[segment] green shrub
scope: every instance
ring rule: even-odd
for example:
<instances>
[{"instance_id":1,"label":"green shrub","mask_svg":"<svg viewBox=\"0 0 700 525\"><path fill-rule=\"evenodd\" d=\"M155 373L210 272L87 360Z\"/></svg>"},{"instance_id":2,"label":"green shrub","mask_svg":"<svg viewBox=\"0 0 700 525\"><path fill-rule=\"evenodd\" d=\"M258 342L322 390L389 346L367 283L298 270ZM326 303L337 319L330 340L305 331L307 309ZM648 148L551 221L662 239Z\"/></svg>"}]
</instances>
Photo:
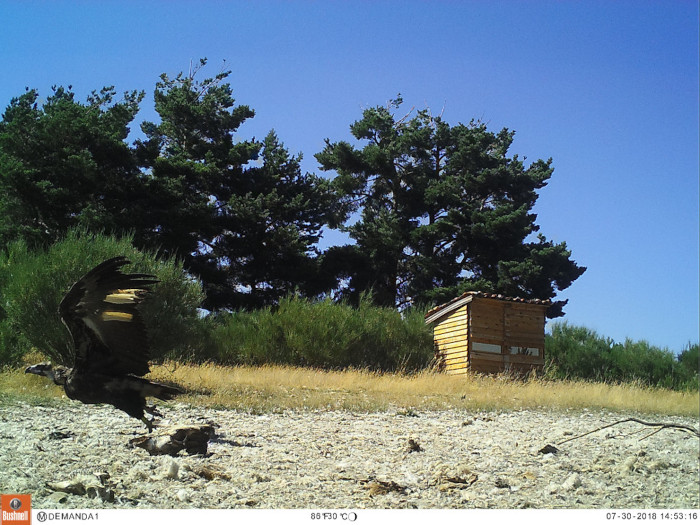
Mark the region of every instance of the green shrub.
<instances>
[{"instance_id":1,"label":"green shrub","mask_svg":"<svg viewBox=\"0 0 700 525\"><path fill-rule=\"evenodd\" d=\"M646 341L634 341L628 338L624 343L614 345L610 358L611 362L611 375L625 382L639 381L643 384L669 388L673 386L673 374L676 361L674 355L669 351L652 346Z\"/></svg>"},{"instance_id":2,"label":"green shrub","mask_svg":"<svg viewBox=\"0 0 700 525\"><path fill-rule=\"evenodd\" d=\"M574 378L615 382L637 382L645 385L677 389L697 389L698 379L697 345L690 346L676 358L671 351L653 346L646 341L635 341L628 339L622 344L601 336L586 327L572 326L565 322L559 322L552 325L550 334L546 335L546 370L551 377L564 378Z\"/></svg>"},{"instance_id":3,"label":"green shrub","mask_svg":"<svg viewBox=\"0 0 700 525\"><path fill-rule=\"evenodd\" d=\"M22 357L30 347L29 343L21 337L8 320L4 313L0 308L0 370L6 367L14 367L18 365Z\"/></svg>"},{"instance_id":4,"label":"green shrub","mask_svg":"<svg viewBox=\"0 0 700 525\"><path fill-rule=\"evenodd\" d=\"M21 334L12 324L6 311L5 296L5 285L8 275L1 270L7 267L7 256L0 251L0 369L10 366L16 366L24 354L30 347L29 342L22 338Z\"/></svg>"},{"instance_id":5,"label":"green shrub","mask_svg":"<svg viewBox=\"0 0 700 525\"><path fill-rule=\"evenodd\" d=\"M677 381L685 390L696 391L700 388L700 345L696 343L694 344L688 344L686 348L678 354Z\"/></svg>"},{"instance_id":6,"label":"green shrub","mask_svg":"<svg viewBox=\"0 0 700 525\"><path fill-rule=\"evenodd\" d=\"M594 331L585 327L568 325L565 321L552 324L551 334L547 334L545 340L545 356L547 369L554 372L555 376L561 378L582 378L596 380L605 380L609 375L610 362L609 355L614 344L611 339L601 337Z\"/></svg>"},{"instance_id":7,"label":"green shrub","mask_svg":"<svg viewBox=\"0 0 700 525\"><path fill-rule=\"evenodd\" d=\"M59 302L70 286L89 270L106 259L119 255L125 255L132 263L124 268L125 272L149 273L157 276L160 281L142 304L141 308L145 323L149 330L152 357L159 360L167 356L191 355L203 332L197 309L203 298L201 284L186 275L180 263L173 259L159 260L154 254L141 252L132 246L131 238L89 234L84 231L71 230L64 239L44 250L30 251L22 241L11 244L0 262L0 290L5 318L0 329L0 337L17 339L11 344L20 355L31 347L38 349L55 362L71 364L73 360L73 353L68 332L61 322L57 310Z\"/></svg>"},{"instance_id":8,"label":"green shrub","mask_svg":"<svg viewBox=\"0 0 700 525\"><path fill-rule=\"evenodd\" d=\"M354 367L381 370L416 370L426 367L432 357L432 331L423 323L423 311L412 311L401 314L392 309L372 306L367 298L363 298L357 308L344 303L336 303L330 300L315 301L294 297L286 297L276 306L250 312L242 311L217 316L213 335L220 360L225 363L263 364L271 363L328 368Z\"/></svg>"}]
</instances>

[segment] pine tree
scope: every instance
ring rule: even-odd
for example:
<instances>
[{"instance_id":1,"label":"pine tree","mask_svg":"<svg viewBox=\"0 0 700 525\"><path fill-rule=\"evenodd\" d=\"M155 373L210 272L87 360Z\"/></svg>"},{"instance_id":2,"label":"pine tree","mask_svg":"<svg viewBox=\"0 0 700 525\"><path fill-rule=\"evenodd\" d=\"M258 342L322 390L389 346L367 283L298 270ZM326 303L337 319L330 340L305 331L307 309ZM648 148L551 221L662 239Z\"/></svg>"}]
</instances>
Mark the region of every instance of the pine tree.
<instances>
[{"instance_id":1,"label":"pine tree","mask_svg":"<svg viewBox=\"0 0 700 525\"><path fill-rule=\"evenodd\" d=\"M302 175L299 164L300 156L292 157L273 131L262 141L237 139L238 128L255 113L249 107L235 104L230 85L224 82L230 70L200 82L195 77L198 70L206 64L206 59L188 75L180 74L172 80L163 74L156 90L156 108L161 118L161 124L146 123L142 126L147 139L138 144L139 157L148 175L149 196L148 209L144 210L148 227L142 234L141 243L160 246L163 251L184 258L186 268L202 279L207 297L204 307L211 309L253 307L274 303L278 298L297 289L305 293L316 293L320 290L318 254L314 246L334 209L334 198L328 182L311 174Z\"/></svg>"},{"instance_id":2,"label":"pine tree","mask_svg":"<svg viewBox=\"0 0 700 525\"><path fill-rule=\"evenodd\" d=\"M5 111L0 126L0 247L6 247L11 240L23 239L31 246L44 246L56 240L74 226L109 233L127 230L135 226L128 204L136 199L142 190L139 171L131 151L125 141L129 131L129 125L138 111L144 93L126 92L122 101L114 102L116 92L110 87L92 93L85 103L77 102L70 87L53 87L53 93L40 106L38 91L29 89L22 95L13 99Z\"/></svg>"},{"instance_id":3,"label":"pine tree","mask_svg":"<svg viewBox=\"0 0 700 525\"><path fill-rule=\"evenodd\" d=\"M345 229L357 244L336 249L338 270L349 278L343 292L350 297L372 289L376 303L404 307L412 304L444 302L464 291L478 289L528 298L554 299L557 291L567 288L585 269L575 264L565 243L555 244L537 233L539 229L532 209L538 197L537 191L545 186L553 171L551 159L535 161L526 167L517 155L508 156L514 133L506 128L495 134L478 122L450 127L441 117L424 110L398 118L394 113L402 104L400 96L387 106L367 109L360 120L351 125L352 136L365 144L360 150L347 142L328 143L316 157L324 170L336 170L334 184L351 212L359 213L359 220ZM562 315L563 301L555 301L548 314L552 317ZM351 265L342 266L342 260L353 260Z\"/></svg>"}]
</instances>

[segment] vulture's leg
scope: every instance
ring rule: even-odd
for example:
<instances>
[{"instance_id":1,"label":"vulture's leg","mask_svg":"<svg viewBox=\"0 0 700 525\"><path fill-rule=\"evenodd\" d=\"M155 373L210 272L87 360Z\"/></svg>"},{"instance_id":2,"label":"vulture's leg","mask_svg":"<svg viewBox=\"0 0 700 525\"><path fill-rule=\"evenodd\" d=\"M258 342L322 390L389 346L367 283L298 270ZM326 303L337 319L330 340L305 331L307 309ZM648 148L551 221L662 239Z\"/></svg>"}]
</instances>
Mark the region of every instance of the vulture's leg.
<instances>
[{"instance_id":1,"label":"vulture's leg","mask_svg":"<svg viewBox=\"0 0 700 525\"><path fill-rule=\"evenodd\" d=\"M148 419L145 415L141 417L141 421L145 424L148 429L148 432L151 433L153 429L154 426L153 419Z\"/></svg>"}]
</instances>

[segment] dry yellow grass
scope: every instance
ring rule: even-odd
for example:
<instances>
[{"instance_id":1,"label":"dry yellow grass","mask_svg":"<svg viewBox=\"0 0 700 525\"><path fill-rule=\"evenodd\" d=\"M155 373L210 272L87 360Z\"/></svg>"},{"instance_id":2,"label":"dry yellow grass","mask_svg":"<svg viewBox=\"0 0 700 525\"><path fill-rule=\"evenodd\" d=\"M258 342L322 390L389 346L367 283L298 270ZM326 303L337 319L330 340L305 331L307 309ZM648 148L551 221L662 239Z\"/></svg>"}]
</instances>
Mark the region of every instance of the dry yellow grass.
<instances>
[{"instance_id":1,"label":"dry yellow grass","mask_svg":"<svg viewBox=\"0 0 700 525\"><path fill-rule=\"evenodd\" d=\"M379 411L391 408L408 410L463 409L517 409L542 407L560 409L604 409L690 416L698 416L700 397L697 393L686 393L628 385L615 385L577 381L516 380L505 376L452 376L429 372L412 375L380 374L357 370L327 371L278 366L254 367L227 367L208 364L203 366L177 365L155 367L152 376L160 380L172 380L195 392L184 397L185 401L198 404L262 411L290 409L344 409L366 411Z\"/></svg>"},{"instance_id":2,"label":"dry yellow grass","mask_svg":"<svg viewBox=\"0 0 700 525\"><path fill-rule=\"evenodd\" d=\"M173 363L154 366L150 377L155 380L178 383L189 392L177 400L199 406L228 408L256 412L292 410L339 409L360 411L468 409L483 410L506 410L530 408L565 409L600 409L698 417L700 410L700 395L696 392L680 392L629 385L616 385L578 381L548 381L537 379L523 381L501 376L456 376L427 372L411 375L373 373L359 370L327 371L281 366L250 367L246 366L227 367L211 364L197 365ZM23 374L21 369L0 372L0 396L21 396L39 401L61 398L64 392L43 378Z\"/></svg>"}]
</instances>

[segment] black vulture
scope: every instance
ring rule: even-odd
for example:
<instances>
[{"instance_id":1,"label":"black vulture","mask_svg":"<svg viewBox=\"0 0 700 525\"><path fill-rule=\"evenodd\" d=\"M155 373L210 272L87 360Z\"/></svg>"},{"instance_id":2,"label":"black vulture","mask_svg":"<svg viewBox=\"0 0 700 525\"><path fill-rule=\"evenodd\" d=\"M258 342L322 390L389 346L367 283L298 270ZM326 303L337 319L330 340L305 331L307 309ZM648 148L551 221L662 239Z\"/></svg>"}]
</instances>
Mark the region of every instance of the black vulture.
<instances>
[{"instance_id":1,"label":"black vulture","mask_svg":"<svg viewBox=\"0 0 700 525\"><path fill-rule=\"evenodd\" d=\"M145 397L155 397L162 400L169 400L181 392L178 388L150 381L142 377L149 372L149 350L146 330L137 306L149 291L149 286L158 282L154 275L142 274L124 274L119 269L130 262L126 257L120 256L106 260L91 270L72 286L59 305L59 315L71 334L75 352L74 367L70 368L45 362L28 367L24 372L46 376L56 384L63 386L68 397L89 404L107 403L144 422L151 433L157 413L154 406L147 406ZM146 418L144 411L152 415L151 419Z\"/></svg>"}]
</instances>

